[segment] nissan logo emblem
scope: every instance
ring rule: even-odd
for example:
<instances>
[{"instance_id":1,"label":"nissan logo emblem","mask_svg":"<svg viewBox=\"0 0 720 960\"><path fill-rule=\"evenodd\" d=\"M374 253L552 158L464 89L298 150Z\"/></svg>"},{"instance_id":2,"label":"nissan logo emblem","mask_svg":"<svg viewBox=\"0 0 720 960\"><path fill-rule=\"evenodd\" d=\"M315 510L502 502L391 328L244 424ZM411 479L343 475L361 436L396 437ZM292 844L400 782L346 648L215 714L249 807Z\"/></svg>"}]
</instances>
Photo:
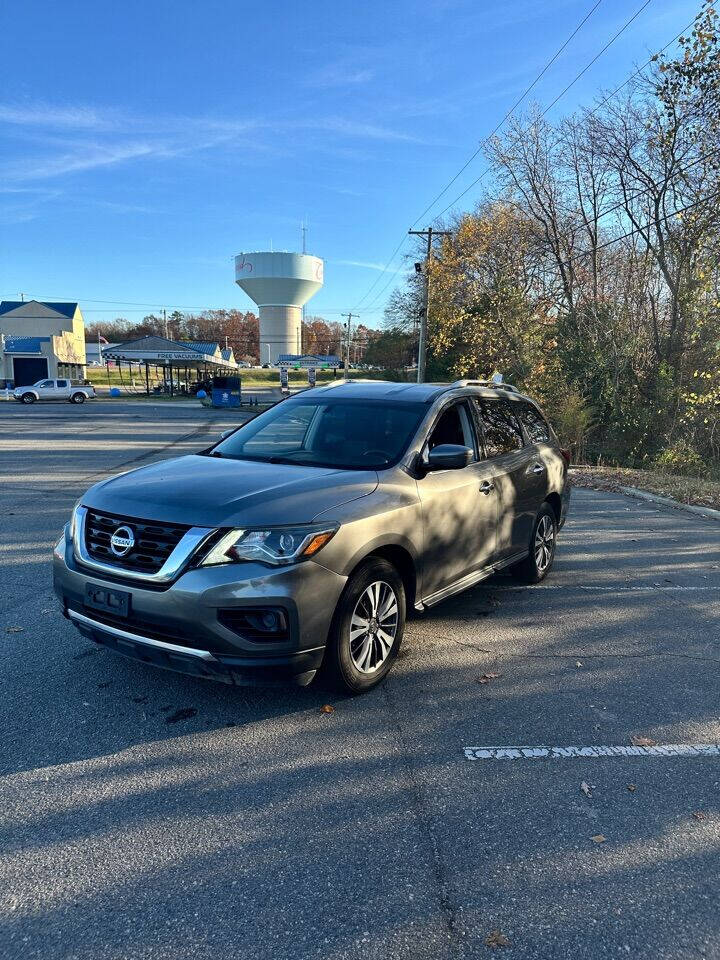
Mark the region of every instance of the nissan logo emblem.
<instances>
[{"instance_id":1,"label":"nissan logo emblem","mask_svg":"<svg viewBox=\"0 0 720 960\"><path fill-rule=\"evenodd\" d=\"M110 547L113 553L118 557L122 557L126 555L131 551L135 544L135 539L132 529L127 526L119 526L112 535L110 541Z\"/></svg>"}]
</instances>

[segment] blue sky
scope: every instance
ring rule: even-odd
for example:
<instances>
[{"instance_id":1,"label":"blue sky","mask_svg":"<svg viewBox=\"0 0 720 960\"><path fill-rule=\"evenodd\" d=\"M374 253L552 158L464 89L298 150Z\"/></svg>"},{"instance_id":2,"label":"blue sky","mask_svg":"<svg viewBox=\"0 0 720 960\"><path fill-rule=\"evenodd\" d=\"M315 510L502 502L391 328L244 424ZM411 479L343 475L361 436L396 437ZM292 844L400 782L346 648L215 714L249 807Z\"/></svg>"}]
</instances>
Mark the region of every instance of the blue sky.
<instances>
[{"instance_id":1,"label":"blue sky","mask_svg":"<svg viewBox=\"0 0 720 960\"><path fill-rule=\"evenodd\" d=\"M308 250L326 259L325 286L307 308L332 320L361 300L409 226L469 156L589 10L596 0L393 0L289 2L125 0L121 2L6 0L0 18L3 81L0 87L0 296L79 299L87 319L138 318L156 308L251 307L233 280L232 256L245 249L300 249L300 222L308 220ZM600 90L610 90L692 20L700 1L655 0L554 109L555 116L591 102ZM531 100L547 105L626 21L642 0L605 0L531 94ZM360 308L362 322L377 326L387 294L384 276ZM479 157L425 220L429 219L484 169Z\"/></svg>"}]
</instances>

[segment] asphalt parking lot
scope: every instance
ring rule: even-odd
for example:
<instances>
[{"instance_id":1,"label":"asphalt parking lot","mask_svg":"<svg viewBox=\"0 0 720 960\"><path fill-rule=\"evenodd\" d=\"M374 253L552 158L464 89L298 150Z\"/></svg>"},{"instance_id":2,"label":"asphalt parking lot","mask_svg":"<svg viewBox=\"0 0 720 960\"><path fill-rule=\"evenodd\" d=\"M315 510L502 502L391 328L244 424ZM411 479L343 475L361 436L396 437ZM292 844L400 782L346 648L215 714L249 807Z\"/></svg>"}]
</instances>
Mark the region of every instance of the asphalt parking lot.
<instances>
[{"instance_id":1,"label":"asphalt parking lot","mask_svg":"<svg viewBox=\"0 0 720 960\"><path fill-rule=\"evenodd\" d=\"M1 575L0 766L0 956L4 958L122 958L462 960L496 954L519 958L720 958L720 756L711 746L720 743L720 523L614 495L577 489L551 578L536 588L498 577L410 621L400 659L384 686L359 699L334 698L321 689L232 689L144 667L89 644L61 617L51 590L49 552L78 495L107 473L202 447L234 421L234 415L182 405L96 402L82 406L0 404ZM634 739L684 749L592 751L586 747L631 747ZM571 747L572 751L490 750L499 747Z\"/></svg>"}]
</instances>

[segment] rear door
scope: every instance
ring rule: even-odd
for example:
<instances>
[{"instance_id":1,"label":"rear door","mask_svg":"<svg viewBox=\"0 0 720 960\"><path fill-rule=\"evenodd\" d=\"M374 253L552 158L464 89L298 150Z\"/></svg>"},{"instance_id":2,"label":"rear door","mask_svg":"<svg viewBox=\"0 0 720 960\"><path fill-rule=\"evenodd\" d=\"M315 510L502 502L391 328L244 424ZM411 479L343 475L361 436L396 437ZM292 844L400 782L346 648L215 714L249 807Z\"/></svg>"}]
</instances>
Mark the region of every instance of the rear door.
<instances>
[{"instance_id":1,"label":"rear door","mask_svg":"<svg viewBox=\"0 0 720 960\"><path fill-rule=\"evenodd\" d=\"M422 507L423 525L423 566L422 592L425 599L451 586L463 578L490 565L494 559L497 515L497 498L492 467L484 460L469 400L460 400L444 407L430 428L422 450L423 459L434 446L451 443L470 447L474 452L473 462L463 469L430 472L416 482Z\"/></svg>"},{"instance_id":2,"label":"rear door","mask_svg":"<svg viewBox=\"0 0 720 960\"><path fill-rule=\"evenodd\" d=\"M557 472L559 459L552 445L550 428L538 409L528 401L515 401L512 406L523 427L530 457L528 480L528 491L539 505L546 499L553 486L553 477Z\"/></svg>"},{"instance_id":3,"label":"rear door","mask_svg":"<svg viewBox=\"0 0 720 960\"><path fill-rule=\"evenodd\" d=\"M58 379L56 382L56 386L55 395L57 399L68 399L70 395L70 381L67 379Z\"/></svg>"},{"instance_id":4,"label":"rear door","mask_svg":"<svg viewBox=\"0 0 720 960\"><path fill-rule=\"evenodd\" d=\"M497 534L497 563L528 551L535 516L544 497L540 497L533 469L531 448L526 446L522 428L514 410L514 404L502 397L475 397L474 401L484 438L486 456L495 474L498 513Z\"/></svg>"}]
</instances>

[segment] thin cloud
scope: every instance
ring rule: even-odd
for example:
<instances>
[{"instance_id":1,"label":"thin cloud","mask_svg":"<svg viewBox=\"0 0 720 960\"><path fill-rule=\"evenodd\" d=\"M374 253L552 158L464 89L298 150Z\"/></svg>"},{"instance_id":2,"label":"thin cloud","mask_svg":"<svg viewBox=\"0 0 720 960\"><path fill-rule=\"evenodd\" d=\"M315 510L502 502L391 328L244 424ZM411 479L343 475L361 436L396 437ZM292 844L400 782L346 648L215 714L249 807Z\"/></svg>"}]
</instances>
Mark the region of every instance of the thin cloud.
<instances>
[{"instance_id":1,"label":"thin cloud","mask_svg":"<svg viewBox=\"0 0 720 960\"><path fill-rule=\"evenodd\" d=\"M54 157L10 161L3 168L3 175L11 180L21 181L46 179L72 173L110 166L130 160L155 155L162 151L149 144L128 144L111 147L99 147L92 151L81 151Z\"/></svg>"},{"instance_id":2,"label":"thin cloud","mask_svg":"<svg viewBox=\"0 0 720 960\"><path fill-rule=\"evenodd\" d=\"M312 71L303 78L305 85L320 88L354 87L371 82L375 76L375 71L367 67L358 67L349 58L339 60Z\"/></svg>"},{"instance_id":3,"label":"thin cloud","mask_svg":"<svg viewBox=\"0 0 720 960\"><path fill-rule=\"evenodd\" d=\"M39 126L60 129L109 130L116 128L116 122L108 114L102 115L93 109L81 106L75 107L56 107L41 103L29 105L0 105L0 122L22 126Z\"/></svg>"},{"instance_id":4,"label":"thin cloud","mask_svg":"<svg viewBox=\"0 0 720 960\"><path fill-rule=\"evenodd\" d=\"M248 158L256 152L277 152L287 148L287 134L308 134L309 148L329 153L335 150L356 149L351 142L423 143L419 138L402 130L376 123L334 116L297 118L245 118L161 116L156 118L128 115L111 109L102 113L89 106L54 106L45 104L0 104L0 122L13 129L15 142L24 143L25 156L5 154L0 173L10 183L34 182L138 161L185 156L211 149L233 149L235 159L241 146ZM315 132L337 135L334 140L321 142L311 136Z\"/></svg>"},{"instance_id":5,"label":"thin cloud","mask_svg":"<svg viewBox=\"0 0 720 960\"><path fill-rule=\"evenodd\" d=\"M387 265L380 263L364 261L339 259L330 261L332 264L365 269L381 272L387 270ZM400 271L400 273L408 275L414 272L409 270Z\"/></svg>"}]
</instances>

